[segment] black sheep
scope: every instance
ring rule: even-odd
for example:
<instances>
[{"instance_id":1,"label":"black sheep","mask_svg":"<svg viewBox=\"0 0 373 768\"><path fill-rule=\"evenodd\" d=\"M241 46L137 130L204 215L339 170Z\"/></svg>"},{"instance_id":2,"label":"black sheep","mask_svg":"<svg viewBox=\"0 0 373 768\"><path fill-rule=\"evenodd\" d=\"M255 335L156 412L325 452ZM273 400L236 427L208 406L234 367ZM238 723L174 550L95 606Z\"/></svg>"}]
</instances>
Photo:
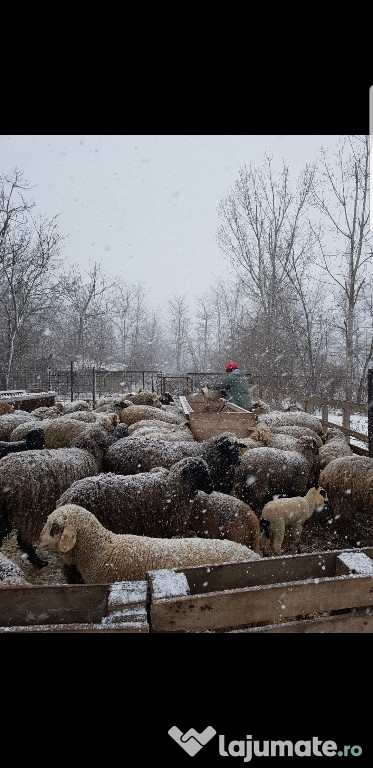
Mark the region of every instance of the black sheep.
<instances>
[{"instance_id":1,"label":"black sheep","mask_svg":"<svg viewBox=\"0 0 373 768\"><path fill-rule=\"evenodd\" d=\"M11 441L0 441L0 459L11 453L14 453L26 450L37 450L45 447L45 442L44 431L40 427L27 432L22 440L10 442Z\"/></svg>"}]
</instances>

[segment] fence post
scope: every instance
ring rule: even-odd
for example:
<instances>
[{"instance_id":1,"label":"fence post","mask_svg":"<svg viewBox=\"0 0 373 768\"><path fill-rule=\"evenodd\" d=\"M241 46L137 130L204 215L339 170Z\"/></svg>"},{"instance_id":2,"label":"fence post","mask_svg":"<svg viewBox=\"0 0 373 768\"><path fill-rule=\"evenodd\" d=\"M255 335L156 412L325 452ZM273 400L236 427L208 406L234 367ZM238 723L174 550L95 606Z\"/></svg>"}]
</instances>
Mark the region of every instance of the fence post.
<instances>
[{"instance_id":1,"label":"fence post","mask_svg":"<svg viewBox=\"0 0 373 768\"><path fill-rule=\"evenodd\" d=\"M322 422L327 422L328 420L328 405L326 404L322 404L322 413L321 418Z\"/></svg>"},{"instance_id":2,"label":"fence post","mask_svg":"<svg viewBox=\"0 0 373 768\"><path fill-rule=\"evenodd\" d=\"M368 447L369 457L373 458L373 367L368 368L368 383L367 387L368 401Z\"/></svg>"},{"instance_id":3,"label":"fence post","mask_svg":"<svg viewBox=\"0 0 373 768\"><path fill-rule=\"evenodd\" d=\"M51 370L49 366L48 367L48 391L51 391Z\"/></svg>"},{"instance_id":4,"label":"fence post","mask_svg":"<svg viewBox=\"0 0 373 768\"><path fill-rule=\"evenodd\" d=\"M350 406L346 404L346 405L342 407L342 426L349 430L350 428ZM350 443L350 435L345 435L346 439L347 442Z\"/></svg>"},{"instance_id":5,"label":"fence post","mask_svg":"<svg viewBox=\"0 0 373 768\"><path fill-rule=\"evenodd\" d=\"M96 371L95 366L93 366L92 371L92 408L95 409L96 403Z\"/></svg>"},{"instance_id":6,"label":"fence post","mask_svg":"<svg viewBox=\"0 0 373 768\"><path fill-rule=\"evenodd\" d=\"M73 361L71 361L70 370L70 380L71 398L71 402L73 402L73 365Z\"/></svg>"}]
</instances>

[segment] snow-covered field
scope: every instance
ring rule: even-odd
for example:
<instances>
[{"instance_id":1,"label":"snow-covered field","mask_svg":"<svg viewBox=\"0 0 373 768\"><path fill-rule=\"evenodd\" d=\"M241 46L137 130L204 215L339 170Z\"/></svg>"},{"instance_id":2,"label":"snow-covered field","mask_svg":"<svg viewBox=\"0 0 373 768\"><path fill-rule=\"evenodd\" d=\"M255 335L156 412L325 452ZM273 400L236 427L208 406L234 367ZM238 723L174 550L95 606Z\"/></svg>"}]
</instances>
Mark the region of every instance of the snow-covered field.
<instances>
[{"instance_id":1,"label":"snow-covered field","mask_svg":"<svg viewBox=\"0 0 373 768\"><path fill-rule=\"evenodd\" d=\"M368 435L368 416L357 412L356 414L351 414L350 419L350 429L365 435ZM342 410L338 409L336 410L328 410L328 421L337 424L342 425ZM350 439L350 443L367 450L369 445L363 441L360 441L352 437ZM314 415L321 418L321 409L315 408Z\"/></svg>"}]
</instances>

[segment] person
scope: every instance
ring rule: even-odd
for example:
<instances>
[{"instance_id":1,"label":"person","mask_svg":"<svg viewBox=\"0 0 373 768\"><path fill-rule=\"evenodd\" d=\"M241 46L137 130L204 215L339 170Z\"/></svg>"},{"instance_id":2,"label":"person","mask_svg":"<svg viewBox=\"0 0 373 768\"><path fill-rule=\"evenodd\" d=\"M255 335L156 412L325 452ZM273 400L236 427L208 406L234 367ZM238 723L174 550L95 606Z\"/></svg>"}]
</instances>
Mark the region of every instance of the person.
<instances>
[{"instance_id":1,"label":"person","mask_svg":"<svg viewBox=\"0 0 373 768\"><path fill-rule=\"evenodd\" d=\"M250 390L246 376L242 370L240 370L235 362L229 361L226 367L226 376L219 381L215 381L206 384L207 388L213 390L221 390L224 399L249 411L252 410L252 402Z\"/></svg>"}]
</instances>

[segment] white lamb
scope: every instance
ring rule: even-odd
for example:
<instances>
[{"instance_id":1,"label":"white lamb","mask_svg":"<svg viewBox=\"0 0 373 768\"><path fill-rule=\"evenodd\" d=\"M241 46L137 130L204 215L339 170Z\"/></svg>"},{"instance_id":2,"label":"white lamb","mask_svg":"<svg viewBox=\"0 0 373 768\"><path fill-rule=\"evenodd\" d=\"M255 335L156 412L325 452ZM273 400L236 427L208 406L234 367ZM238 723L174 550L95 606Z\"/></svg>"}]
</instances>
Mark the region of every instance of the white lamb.
<instances>
[{"instance_id":1,"label":"white lamb","mask_svg":"<svg viewBox=\"0 0 373 768\"><path fill-rule=\"evenodd\" d=\"M151 570L179 568L228 562L241 562L261 559L259 555L242 544L228 540L189 538L179 538L163 539L125 534L116 534L103 527L94 515L79 505L69 504L58 507L48 517L40 536L40 547L57 552L63 565L76 568L80 573L85 584L114 583L120 581L145 580L147 572Z\"/></svg>"},{"instance_id":2,"label":"white lamb","mask_svg":"<svg viewBox=\"0 0 373 768\"><path fill-rule=\"evenodd\" d=\"M304 522L310 518L315 511L321 512L324 508L327 498L326 491L320 487L311 487L305 495L287 498L277 498L265 504L261 513L260 524L262 531L260 541L264 556L280 555L286 528L290 528L297 549L299 552L299 544Z\"/></svg>"}]
</instances>

